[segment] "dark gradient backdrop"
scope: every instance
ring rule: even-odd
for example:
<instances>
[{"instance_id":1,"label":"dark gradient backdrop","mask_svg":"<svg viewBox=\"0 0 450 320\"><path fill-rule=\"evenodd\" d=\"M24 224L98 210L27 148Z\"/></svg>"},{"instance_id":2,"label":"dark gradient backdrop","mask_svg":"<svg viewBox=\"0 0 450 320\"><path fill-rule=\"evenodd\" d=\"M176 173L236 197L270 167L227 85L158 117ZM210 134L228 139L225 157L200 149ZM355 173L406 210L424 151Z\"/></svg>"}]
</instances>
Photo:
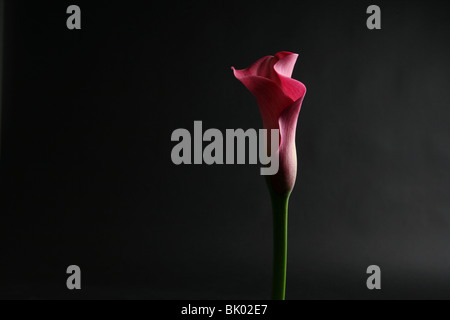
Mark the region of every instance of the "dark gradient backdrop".
<instances>
[{"instance_id":1,"label":"dark gradient backdrop","mask_svg":"<svg viewBox=\"0 0 450 320\"><path fill-rule=\"evenodd\" d=\"M205 128L260 128L261 122L255 99L233 75L229 67L243 68L262 56L285 50L301 54L293 75L308 87L296 133L300 172L290 203L287 299L356 298L450 298L450 74L449 13L445 1L258 1L251 2L185 1L154 4L148 1L6 1L5 21L1 167L0 262L0 298L45 298L268 299L271 280L272 238L270 204L264 180L259 174L259 165L195 165L175 166L171 161L171 132L178 128L193 129L193 120L202 120ZM66 27L66 7L74 2L82 8L82 31L69 31ZM82 268L82 291L73 292L66 289L66 268L73 263ZM382 9L382 31L369 31L366 27L366 7L377 3ZM366 287L366 268L375 263L382 269L382 291L369 291Z\"/></svg>"}]
</instances>

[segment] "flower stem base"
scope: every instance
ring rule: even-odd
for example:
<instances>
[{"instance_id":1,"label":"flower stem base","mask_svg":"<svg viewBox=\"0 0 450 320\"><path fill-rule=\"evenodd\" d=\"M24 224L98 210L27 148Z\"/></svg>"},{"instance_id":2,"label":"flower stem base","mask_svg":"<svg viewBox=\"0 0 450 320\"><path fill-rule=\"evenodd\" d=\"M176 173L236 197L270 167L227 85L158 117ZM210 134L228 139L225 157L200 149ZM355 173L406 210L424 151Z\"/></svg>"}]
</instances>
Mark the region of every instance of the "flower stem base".
<instances>
[{"instance_id":1,"label":"flower stem base","mask_svg":"<svg viewBox=\"0 0 450 320\"><path fill-rule=\"evenodd\" d=\"M274 300L285 300L287 261L287 241L288 219L288 210L289 194L285 195L278 195L271 191L272 208L273 214L273 277L271 298Z\"/></svg>"}]
</instances>

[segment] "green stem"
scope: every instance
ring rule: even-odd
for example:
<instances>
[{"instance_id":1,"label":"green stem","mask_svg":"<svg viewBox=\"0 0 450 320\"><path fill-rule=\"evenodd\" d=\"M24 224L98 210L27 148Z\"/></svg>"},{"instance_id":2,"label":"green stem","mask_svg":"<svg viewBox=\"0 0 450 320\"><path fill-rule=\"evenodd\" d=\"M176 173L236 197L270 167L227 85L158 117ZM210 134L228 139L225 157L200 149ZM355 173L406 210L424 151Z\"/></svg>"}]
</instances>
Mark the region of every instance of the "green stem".
<instances>
[{"instance_id":1,"label":"green stem","mask_svg":"<svg viewBox=\"0 0 450 320\"><path fill-rule=\"evenodd\" d=\"M284 300L285 298L286 279L287 259L287 241L288 219L288 210L289 194L281 196L271 192L272 207L273 213L273 241L274 239L273 248L274 249L273 264L272 300Z\"/></svg>"}]
</instances>

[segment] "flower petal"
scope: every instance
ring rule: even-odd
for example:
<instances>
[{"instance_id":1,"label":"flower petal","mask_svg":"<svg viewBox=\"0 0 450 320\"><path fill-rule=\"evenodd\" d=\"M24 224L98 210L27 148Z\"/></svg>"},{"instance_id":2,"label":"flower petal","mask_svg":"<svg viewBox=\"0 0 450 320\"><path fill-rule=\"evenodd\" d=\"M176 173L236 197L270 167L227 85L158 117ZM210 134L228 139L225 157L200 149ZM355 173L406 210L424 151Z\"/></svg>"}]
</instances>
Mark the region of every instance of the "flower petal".
<instances>
[{"instance_id":1,"label":"flower petal","mask_svg":"<svg viewBox=\"0 0 450 320\"><path fill-rule=\"evenodd\" d=\"M303 83L294 79L286 77L280 75L280 79L282 88L284 93L291 98L292 101L296 101L303 98L306 92L306 88Z\"/></svg>"},{"instance_id":2,"label":"flower petal","mask_svg":"<svg viewBox=\"0 0 450 320\"><path fill-rule=\"evenodd\" d=\"M298 58L298 54L294 54L289 52L280 52L275 55L275 57L278 61L274 64L273 68L279 79L279 82L283 88L284 91L294 102L304 96L306 89L304 85L300 82L296 80L291 78L294 66Z\"/></svg>"},{"instance_id":3,"label":"flower petal","mask_svg":"<svg viewBox=\"0 0 450 320\"><path fill-rule=\"evenodd\" d=\"M248 68L240 70L235 70L235 74L237 78L237 73L240 77L249 76L258 76L270 79L273 77L274 69L273 70L273 65L275 62L273 60L274 57L270 56L266 56L258 60L250 66Z\"/></svg>"},{"instance_id":4,"label":"flower petal","mask_svg":"<svg viewBox=\"0 0 450 320\"><path fill-rule=\"evenodd\" d=\"M284 93L282 88L272 80L261 76L249 75L243 70L237 70L232 67L232 69L237 79L241 81L254 96L256 98L263 120L264 128L269 129L279 129L278 119L282 111L287 107L293 103L292 99Z\"/></svg>"},{"instance_id":5,"label":"flower petal","mask_svg":"<svg viewBox=\"0 0 450 320\"><path fill-rule=\"evenodd\" d=\"M274 63L274 68L277 73L286 77L291 77L298 55L290 52L287 52L283 51L285 52L280 52L275 55L274 57L276 60L275 65Z\"/></svg>"},{"instance_id":6,"label":"flower petal","mask_svg":"<svg viewBox=\"0 0 450 320\"><path fill-rule=\"evenodd\" d=\"M240 70L232 69L236 78L240 80L254 96L256 98L262 116L265 129L280 129L280 143L278 151L279 167L278 173L269 177L272 190L278 194L285 194L290 192L295 184L297 169L297 157L295 143L295 139L297 122L302 103L306 92L306 87L300 82L291 78L294 66L296 62L298 55L290 52L279 52L273 57L267 56L259 60L246 69ZM271 141L267 141L269 149Z\"/></svg>"}]
</instances>

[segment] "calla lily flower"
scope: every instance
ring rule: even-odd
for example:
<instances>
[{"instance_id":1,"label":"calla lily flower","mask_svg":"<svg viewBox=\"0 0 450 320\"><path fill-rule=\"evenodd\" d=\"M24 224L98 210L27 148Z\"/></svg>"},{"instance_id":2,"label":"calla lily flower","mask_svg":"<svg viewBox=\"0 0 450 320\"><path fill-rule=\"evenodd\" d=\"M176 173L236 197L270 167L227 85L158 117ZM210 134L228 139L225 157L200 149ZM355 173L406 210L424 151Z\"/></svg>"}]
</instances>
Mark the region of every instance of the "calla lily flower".
<instances>
[{"instance_id":1,"label":"calla lily flower","mask_svg":"<svg viewBox=\"0 0 450 320\"><path fill-rule=\"evenodd\" d=\"M279 154L279 172L269 178L272 191L281 195L286 194L291 192L295 184L297 169L297 159L295 141L295 135L298 117L306 91L306 87L300 82L291 78L294 66L296 62L298 55L290 52L280 52L273 56L267 56L260 59L246 69L238 70L232 67L235 77L243 83L256 99L262 116L264 129L279 129L280 137Z\"/></svg>"},{"instance_id":2,"label":"calla lily flower","mask_svg":"<svg viewBox=\"0 0 450 320\"><path fill-rule=\"evenodd\" d=\"M297 159L295 141L295 135L298 117L307 88L300 82L291 78L294 66L298 55L290 52L280 52L273 56L267 56L260 59L247 68L242 70L232 69L236 78L241 81L256 98L262 117L264 129L279 129L279 150L270 150L271 143L267 140L267 149L269 153L278 152L279 168L277 174L267 177L272 202L273 220L274 256L272 294L272 299L285 300L287 257L287 238L288 204L290 195L295 183L297 171Z\"/></svg>"}]
</instances>

